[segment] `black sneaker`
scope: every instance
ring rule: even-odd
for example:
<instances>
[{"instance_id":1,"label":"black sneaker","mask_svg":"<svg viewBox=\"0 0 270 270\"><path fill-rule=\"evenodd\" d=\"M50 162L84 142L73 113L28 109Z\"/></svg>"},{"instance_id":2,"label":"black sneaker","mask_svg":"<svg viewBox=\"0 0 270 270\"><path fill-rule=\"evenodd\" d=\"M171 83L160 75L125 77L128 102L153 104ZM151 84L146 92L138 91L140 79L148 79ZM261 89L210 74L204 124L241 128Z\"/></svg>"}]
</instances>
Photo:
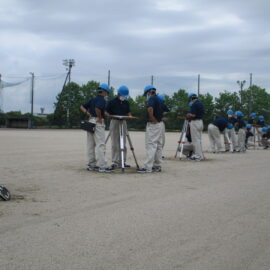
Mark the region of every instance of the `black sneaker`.
<instances>
[{"instance_id":1,"label":"black sneaker","mask_svg":"<svg viewBox=\"0 0 270 270\"><path fill-rule=\"evenodd\" d=\"M159 166L155 166L152 168L152 172L161 172L161 167Z\"/></svg>"},{"instance_id":2,"label":"black sneaker","mask_svg":"<svg viewBox=\"0 0 270 270\"><path fill-rule=\"evenodd\" d=\"M89 171L97 171L99 168L100 167L89 165L87 167L88 172Z\"/></svg>"},{"instance_id":3,"label":"black sneaker","mask_svg":"<svg viewBox=\"0 0 270 270\"><path fill-rule=\"evenodd\" d=\"M189 160L197 162L201 161L201 158L194 157L190 157Z\"/></svg>"},{"instance_id":4,"label":"black sneaker","mask_svg":"<svg viewBox=\"0 0 270 270\"><path fill-rule=\"evenodd\" d=\"M146 170L145 168L141 168L136 171L139 173L152 173L152 170Z\"/></svg>"},{"instance_id":5,"label":"black sneaker","mask_svg":"<svg viewBox=\"0 0 270 270\"><path fill-rule=\"evenodd\" d=\"M130 168L131 166L125 163L124 164L125 169L126 168Z\"/></svg>"},{"instance_id":6,"label":"black sneaker","mask_svg":"<svg viewBox=\"0 0 270 270\"><path fill-rule=\"evenodd\" d=\"M100 168L99 167L98 172L105 173L109 173L113 172L113 169L111 168Z\"/></svg>"}]
</instances>

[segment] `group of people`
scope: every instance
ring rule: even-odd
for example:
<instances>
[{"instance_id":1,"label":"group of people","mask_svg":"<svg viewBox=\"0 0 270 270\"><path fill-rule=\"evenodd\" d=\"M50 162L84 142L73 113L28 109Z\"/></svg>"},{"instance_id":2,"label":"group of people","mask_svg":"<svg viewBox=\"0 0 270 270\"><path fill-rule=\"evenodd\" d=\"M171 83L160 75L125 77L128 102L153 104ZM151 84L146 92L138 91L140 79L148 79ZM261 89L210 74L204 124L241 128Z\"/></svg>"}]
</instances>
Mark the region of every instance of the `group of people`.
<instances>
[{"instance_id":1,"label":"group of people","mask_svg":"<svg viewBox=\"0 0 270 270\"><path fill-rule=\"evenodd\" d=\"M120 150L120 140L119 121L112 118L110 122L111 152L111 156L112 164L108 167L106 159L105 117L120 116L132 117L128 100L129 95L129 91L128 87L123 85L118 88L116 97L107 102L105 102L110 92L110 88L106 83L101 83L98 88L97 96L91 99L86 103L80 106L80 110L89 118L89 122L95 125L94 132L87 132L87 147L88 163L87 168L89 171L106 172L112 172L121 166L121 158L120 151L124 151L124 164L125 168L131 167L126 163L127 151L126 147ZM224 132L225 151L232 151L245 152L246 147L251 143L251 137L255 135L255 128L261 137L260 141L267 149L269 146L269 140L270 126L266 129L265 124L260 115L258 120L255 124L255 120L256 115L252 114L247 126L243 118L243 114L239 111L235 113L229 109L227 118L221 117L217 117L208 127L211 151L214 152L222 152L221 137L221 132ZM156 89L153 85L147 85L144 89L143 95L147 98L146 125L145 141L146 155L146 159L142 168L138 168L137 173L144 173L161 172L162 157L162 152L165 142L165 127L166 115L171 110L165 105L164 95L158 95ZM202 147L202 137L203 127L204 107L196 94L192 93L188 95L190 111L184 116L188 122L186 135L187 141L183 149L189 160L194 161L200 161L204 159ZM124 141L126 139L127 127L126 121L122 121L123 125L123 133ZM236 130L239 132L236 140Z\"/></svg>"},{"instance_id":2,"label":"group of people","mask_svg":"<svg viewBox=\"0 0 270 270\"><path fill-rule=\"evenodd\" d=\"M213 122L209 124L208 129L208 134L210 142L210 148L211 152L218 153L224 152L221 141L221 132L224 135L225 151L238 152L245 153L248 147L257 145L265 148L263 149L268 149L270 145L270 126L266 125L264 115L259 115L256 121L256 113L251 113L246 123L243 113L240 111L233 112L232 110L227 110L227 118L221 117L217 117Z\"/></svg>"}]
</instances>

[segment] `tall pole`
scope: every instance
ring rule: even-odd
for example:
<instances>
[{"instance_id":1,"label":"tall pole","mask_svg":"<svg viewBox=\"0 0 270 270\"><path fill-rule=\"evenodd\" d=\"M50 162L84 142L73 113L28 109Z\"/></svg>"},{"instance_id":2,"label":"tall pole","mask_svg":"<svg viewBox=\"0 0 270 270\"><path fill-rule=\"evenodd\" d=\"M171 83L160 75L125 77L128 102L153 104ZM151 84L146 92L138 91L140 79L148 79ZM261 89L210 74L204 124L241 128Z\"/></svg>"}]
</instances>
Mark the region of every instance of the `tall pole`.
<instances>
[{"instance_id":1,"label":"tall pole","mask_svg":"<svg viewBox=\"0 0 270 270\"><path fill-rule=\"evenodd\" d=\"M200 94L200 74L198 74L198 98Z\"/></svg>"},{"instance_id":2,"label":"tall pole","mask_svg":"<svg viewBox=\"0 0 270 270\"><path fill-rule=\"evenodd\" d=\"M66 85L67 80L68 78L68 82L70 85L71 79L71 70L74 65L75 67L75 60L73 59L67 59L63 60L63 65L67 66L68 68L67 67L68 72L64 83L63 90ZM67 105L67 109L66 113L67 121L67 127L71 126L70 125L70 94L68 90Z\"/></svg>"},{"instance_id":3,"label":"tall pole","mask_svg":"<svg viewBox=\"0 0 270 270\"><path fill-rule=\"evenodd\" d=\"M237 81L237 82L240 87L240 98L241 110L243 106L243 87L246 82L245 80L243 81Z\"/></svg>"},{"instance_id":4,"label":"tall pole","mask_svg":"<svg viewBox=\"0 0 270 270\"><path fill-rule=\"evenodd\" d=\"M108 85L110 88L110 70L108 70Z\"/></svg>"},{"instance_id":5,"label":"tall pole","mask_svg":"<svg viewBox=\"0 0 270 270\"><path fill-rule=\"evenodd\" d=\"M151 79L151 85L153 85L154 81L154 76L152 74Z\"/></svg>"},{"instance_id":6,"label":"tall pole","mask_svg":"<svg viewBox=\"0 0 270 270\"><path fill-rule=\"evenodd\" d=\"M0 113L3 112L3 103L2 88L2 83L1 79L2 75L0 73Z\"/></svg>"},{"instance_id":7,"label":"tall pole","mask_svg":"<svg viewBox=\"0 0 270 270\"><path fill-rule=\"evenodd\" d=\"M249 94L249 114L252 112L253 102L252 87L252 73L250 73L250 87L249 91L250 89Z\"/></svg>"},{"instance_id":8,"label":"tall pole","mask_svg":"<svg viewBox=\"0 0 270 270\"><path fill-rule=\"evenodd\" d=\"M31 117L30 128L33 128L33 122L34 106L34 73L32 72L30 72L31 76Z\"/></svg>"}]
</instances>

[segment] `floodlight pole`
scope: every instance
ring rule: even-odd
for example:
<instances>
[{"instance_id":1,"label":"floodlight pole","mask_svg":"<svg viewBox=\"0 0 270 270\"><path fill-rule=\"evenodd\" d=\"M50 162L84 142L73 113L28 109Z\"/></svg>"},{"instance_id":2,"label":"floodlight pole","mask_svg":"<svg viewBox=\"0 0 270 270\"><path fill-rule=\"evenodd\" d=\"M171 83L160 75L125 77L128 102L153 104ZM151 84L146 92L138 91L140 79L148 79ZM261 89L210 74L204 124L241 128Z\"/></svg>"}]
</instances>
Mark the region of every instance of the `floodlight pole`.
<instances>
[{"instance_id":1,"label":"floodlight pole","mask_svg":"<svg viewBox=\"0 0 270 270\"><path fill-rule=\"evenodd\" d=\"M33 128L33 122L34 106L34 73L32 72L30 72L31 78L31 117L30 124L30 128Z\"/></svg>"},{"instance_id":2,"label":"floodlight pole","mask_svg":"<svg viewBox=\"0 0 270 270\"><path fill-rule=\"evenodd\" d=\"M237 83L240 87L240 98L241 110L243 106L243 87L246 82L245 80L243 81L237 81Z\"/></svg>"}]
</instances>

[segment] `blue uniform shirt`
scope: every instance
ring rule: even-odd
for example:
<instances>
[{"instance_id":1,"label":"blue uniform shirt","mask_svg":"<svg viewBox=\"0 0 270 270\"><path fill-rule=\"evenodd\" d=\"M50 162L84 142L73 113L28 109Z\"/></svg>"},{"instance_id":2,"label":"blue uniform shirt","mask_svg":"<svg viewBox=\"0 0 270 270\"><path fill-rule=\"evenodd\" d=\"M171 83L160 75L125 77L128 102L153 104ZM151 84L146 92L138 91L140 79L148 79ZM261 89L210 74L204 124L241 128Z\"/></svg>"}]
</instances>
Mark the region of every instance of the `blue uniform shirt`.
<instances>
[{"instance_id":1,"label":"blue uniform shirt","mask_svg":"<svg viewBox=\"0 0 270 270\"><path fill-rule=\"evenodd\" d=\"M216 119L211 123L214 125L218 127L219 128L220 132L224 131L227 126L227 120L225 118L221 117L216 117Z\"/></svg>"},{"instance_id":2,"label":"blue uniform shirt","mask_svg":"<svg viewBox=\"0 0 270 270\"><path fill-rule=\"evenodd\" d=\"M256 124L260 126L260 127L264 127L265 125L265 121L263 120L264 121L258 120Z\"/></svg>"},{"instance_id":3,"label":"blue uniform shirt","mask_svg":"<svg viewBox=\"0 0 270 270\"><path fill-rule=\"evenodd\" d=\"M147 103L147 108L153 107L153 114L155 118L156 118L158 122L160 122L163 116L163 109L162 104L159 98L155 95L150 97ZM147 122L150 122L149 115L147 112Z\"/></svg>"},{"instance_id":4,"label":"blue uniform shirt","mask_svg":"<svg viewBox=\"0 0 270 270\"><path fill-rule=\"evenodd\" d=\"M246 125L245 121L241 118L237 118L238 128L241 129L239 128L244 128Z\"/></svg>"},{"instance_id":5,"label":"blue uniform shirt","mask_svg":"<svg viewBox=\"0 0 270 270\"><path fill-rule=\"evenodd\" d=\"M235 124L237 121L238 120L234 117L228 117L228 122L232 124L233 124L234 127L235 125Z\"/></svg>"},{"instance_id":6,"label":"blue uniform shirt","mask_svg":"<svg viewBox=\"0 0 270 270\"><path fill-rule=\"evenodd\" d=\"M93 98L87 102L88 103L83 104L83 107L88 110L92 117L97 117L95 110L97 108L101 110L101 114L104 119L104 112L106 104L106 102L103 95L99 95L94 98Z\"/></svg>"},{"instance_id":7,"label":"blue uniform shirt","mask_svg":"<svg viewBox=\"0 0 270 270\"><path fill-rule=\"evenodd\" d=\"M253 118L249 118L248 120L248 124L254 124L254 119Z\"/></svg>"},{"instance_id":8,"label":"blue uniform shirt","mask_svg":"<svg viewBox=\"0 0 270 270\"><path fill-rule=\"evenodd\" d=\"M196 115L193 119L192 117L191 120L202 119L204 115L204 107L202 103L198 100L196 100L192 105L190 109L190 113Z\"/></svg>"},{"instance_id":9,"label":"blue uniform shirt","mask_svg":"<svg viewBox=\"0 0 270 270\"><path fill-rule=\"evenodd\" d=\"M117 97L109 101L107 105L106 110L109 114L114 115L127 116L130 112L129 102L126 100L122 101Z\"/></svg>"},{"instance_id":10,"label":"blue uniform shirt","mask_svg":"<svg viewBox=\"0 0 270 270\"><path fill-rule=\"evenodd\" d=\"M170 110L164 102L161 102L161 106L162 106L163 113L166 112L170 112Z\"/></svg>"}]
</instances>

